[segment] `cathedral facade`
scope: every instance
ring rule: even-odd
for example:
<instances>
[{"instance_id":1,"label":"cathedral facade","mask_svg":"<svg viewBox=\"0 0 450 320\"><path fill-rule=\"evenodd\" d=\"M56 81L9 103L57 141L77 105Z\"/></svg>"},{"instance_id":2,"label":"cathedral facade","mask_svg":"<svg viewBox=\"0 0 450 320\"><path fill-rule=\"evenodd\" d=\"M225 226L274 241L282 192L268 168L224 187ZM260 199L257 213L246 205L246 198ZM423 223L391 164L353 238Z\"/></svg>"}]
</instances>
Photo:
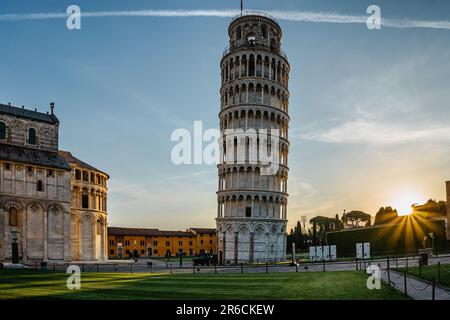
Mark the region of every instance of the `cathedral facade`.
<instances>
[{"instance_id":1,"label":"cathedral facade","mask_svg":"<svg viewBox=\"0 0 450 320\"><path fill-rule=\"evenodd\" d=\"M0 260L8 260L12 258L13 242L21 261L86 261L107 259L107 216L106 201L107 189L106 182L109 178L107 174L74 157L71 153L59 150L59 121L54 112L54 104L52 103L50 113L43 113L0 103Z\"/></svg>"},{"instance_id":2,"label":"cathedral facade","mask_svg":"<svg viewBox=\"0 0 450 320\"><path fill-rule=\"evenodd\" d=\"M219 113L221 136L221 160L218 166L217 219L218 256L221 263L232 263L277 260L285 260L286 246L288 154L289 149L288 132L289 121L288 108L289 92L288 88L290 65L281 47L282 30L277 21L268 14L253 11L242 13L233 19L228 28L229 44L221 60L221 108ZM260 152L266 148L277 152L279 162L275 171L268 174ZM259 134L266 131L271 136L264 138ZM274 141L273 128L278 132Z\"/></svg>"}]
</instances>

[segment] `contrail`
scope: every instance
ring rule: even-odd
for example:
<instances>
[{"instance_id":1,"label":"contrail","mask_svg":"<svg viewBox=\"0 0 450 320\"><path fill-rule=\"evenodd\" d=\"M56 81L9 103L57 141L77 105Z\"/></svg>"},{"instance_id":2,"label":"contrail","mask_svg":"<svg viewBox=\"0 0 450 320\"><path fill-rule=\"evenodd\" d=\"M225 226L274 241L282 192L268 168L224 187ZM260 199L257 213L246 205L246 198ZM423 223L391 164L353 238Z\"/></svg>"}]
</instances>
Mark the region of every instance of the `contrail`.
<instances>
[{"instance_id":1,"label":"contrail","mask_svg":"<svg viewBox=\"0 0 450 320\"><path fill-rule=\"evenodd\" d=\"M213 17L230 18L239 14L240 10L226 9L221 10L146 10L124 11L109 11L81 12L81 16L86 18L115 17ZM292 11L269 11L267 12L279 20L305 22L324 23L346 23L365 24L369 15L349 15L336 13L324 12ZM450 21L446 20L439 20L435 21L429 20L420 20L400 19L382 18L382 26L394 28L426 28L450 30ZM49 19L60 19L68 17L65 13L26 13L24 14L4 14L0 15L0 21L46 20Z\"/></svg>"}]
</instances>

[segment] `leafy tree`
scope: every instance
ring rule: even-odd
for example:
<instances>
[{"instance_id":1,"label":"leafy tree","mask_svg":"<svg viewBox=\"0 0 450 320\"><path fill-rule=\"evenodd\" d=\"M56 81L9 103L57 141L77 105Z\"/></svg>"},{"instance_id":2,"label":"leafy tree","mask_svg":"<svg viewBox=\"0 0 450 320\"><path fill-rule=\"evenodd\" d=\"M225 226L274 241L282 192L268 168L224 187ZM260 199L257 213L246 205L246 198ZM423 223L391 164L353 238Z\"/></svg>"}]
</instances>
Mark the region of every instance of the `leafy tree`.
<instances>
[{"instance_id":1,"label":"leafy tree","mask_svg":"<svg viewBox=\"0 0 450 320\"><path fill-rule=\"evenodd\" d=\"M356 227L360 225L360 223L370 223L371 216L368 214L361 211L351 211L346 214L346 220L348 223L349 221L352 226Z\"/></svg>"},{"instance_id":2,"label":"leafy tree","mask_svg":"<svg viewBox=\"0 0 450 320\"><path fill-rule=\"evenodd\" d=\"M390 206L386 207L381 207L376 214L375 219L374 225L389 224L395 223L398 219L398 212Z\"/></svg>"}]
</instances>

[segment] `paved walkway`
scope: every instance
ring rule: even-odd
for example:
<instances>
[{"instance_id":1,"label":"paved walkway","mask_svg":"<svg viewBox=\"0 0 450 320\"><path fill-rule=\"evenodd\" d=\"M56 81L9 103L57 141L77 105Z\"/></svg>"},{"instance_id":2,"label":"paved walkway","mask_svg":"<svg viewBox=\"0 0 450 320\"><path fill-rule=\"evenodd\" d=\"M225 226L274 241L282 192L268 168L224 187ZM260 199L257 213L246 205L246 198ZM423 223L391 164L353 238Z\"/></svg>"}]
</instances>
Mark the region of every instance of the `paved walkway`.
<instances>
[{"instance_id":1,"label":"paved walkway","mask_svg":"<svg viewBox=\"0 0 450 320\"><path fill-rule=\"evenodd\" d=\"M431 282L422 281L417 278L406 275L406 291L408 296L416 300L432 300L432 294L433 287ZM405 278L404 274L394 271L390 270L390 276L391 286L392 286L401 292L405 292ZM450 291L441 288L436 285L435 288L435 300L450 300ZM387 284L389 276L387 270L382 270L382 280Z\"/></svg>"}]
</instances>

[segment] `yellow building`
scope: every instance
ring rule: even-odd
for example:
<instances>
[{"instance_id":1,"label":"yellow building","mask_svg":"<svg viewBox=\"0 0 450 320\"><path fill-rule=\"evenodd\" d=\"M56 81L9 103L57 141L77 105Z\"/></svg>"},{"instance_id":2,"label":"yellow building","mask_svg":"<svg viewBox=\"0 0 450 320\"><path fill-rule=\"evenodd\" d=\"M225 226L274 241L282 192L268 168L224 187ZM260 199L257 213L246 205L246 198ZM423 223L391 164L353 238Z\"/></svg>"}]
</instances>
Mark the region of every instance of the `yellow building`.
<instances>
[{"instance_id":1,"label":"yellow building","mask_svg":"<svg viewBox=\"0 0 450 320\"><path fill-rule=\"evenodd\" d=\"M188 256L194 256L204 252L216 254L216 242L215 229L191 228L186 231L165 231L156 229L134 228L108 227L108 252L109 258L136 256L143 257L157 257L174 256L181 254Z\"/></svg>"},{"instance_id":2,"label":"yellow building","mask_svg":"<svg viewBox=\"0 0 450 320\"><path fill-rule=\"evenodd\" d=\"M211 253L216 254L217 250L216 229L208 228L191 228L186 231L192 232L195 236L196 246L196 254L207 253Z\"/></svg>"}]
</instances>

